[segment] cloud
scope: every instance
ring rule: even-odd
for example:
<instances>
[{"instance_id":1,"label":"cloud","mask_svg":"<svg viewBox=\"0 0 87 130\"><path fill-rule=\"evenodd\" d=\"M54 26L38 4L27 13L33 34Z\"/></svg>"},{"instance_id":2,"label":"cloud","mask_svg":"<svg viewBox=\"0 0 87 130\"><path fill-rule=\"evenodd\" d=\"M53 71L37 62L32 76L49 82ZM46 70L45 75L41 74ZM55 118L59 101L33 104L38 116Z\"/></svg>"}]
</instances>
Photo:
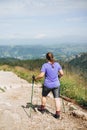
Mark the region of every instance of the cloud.
<instances>
[{"instance_id":1,"label":"cloud","mask_svg":"<svg viewBox=\"0 0 87 130\"><path fill-rule=\"evenodd\" d=\"M8 0L3 0L1 1L0 2L0 17L2 14L2 16L6 15L4 16L8 15L7 16L17 15L15 16L19 15L19 17L22 16L31 16L44 15L59 14L68 13L74 10L74 11L80 9L78 10L83 9L87 10L87 1L85 0L78 0L80 1L76 0L14 0L16 1Z\"/></svg>"},{"instance_id":2,"label":"cloud","mask_svg":"<svg viewBox=\"0 0 87 130\"><path fill-rule=\"evenodd\" d=\"M46 38L46 35L44 34L38 34L33 38L37 39L41 39Z\"/></svg>"},{"instance_id":3,"label":"cloud","mask_svg":"<svg viewBox=\"0 0 87 130\"><path fill-rule=\"evenodd\" d=\"M82 16L84 17L72 17L66 18L66 21L69 22L80 22L87 21L87 15L86 17Z\"/></svg>"},{"instance_id":4,"label":"cloud","mask_svg":"<svg viewBox=\"0 0 87 130\"><path fill-rule=\"evenodd\" d=\"M0 3L0 16L4 17L8 16L6 17L11 17L12 15L12 17L16 16L20 16L24 14L25 16L25 12L24 5L21 1L16 1L18 0L14 1L6 0L8 1L3 0L5 1L1 2Z\"/></svg>"},{"instance_id":5,"label":"cloud","mask_svg":"<svg viewBox=\"0 0 87 130\"><path fill-rule=\"evenodd\" d=\"M57 38L65 36L66 34L69 35L77 34L82 35L87 35L87 29L84 29L87 27L87 0L0 0L0 38L26 38L43 39L48 38L57 37ZM84 31L85 30L85 34L83 33Z\"/></svg>"}]
</instances>

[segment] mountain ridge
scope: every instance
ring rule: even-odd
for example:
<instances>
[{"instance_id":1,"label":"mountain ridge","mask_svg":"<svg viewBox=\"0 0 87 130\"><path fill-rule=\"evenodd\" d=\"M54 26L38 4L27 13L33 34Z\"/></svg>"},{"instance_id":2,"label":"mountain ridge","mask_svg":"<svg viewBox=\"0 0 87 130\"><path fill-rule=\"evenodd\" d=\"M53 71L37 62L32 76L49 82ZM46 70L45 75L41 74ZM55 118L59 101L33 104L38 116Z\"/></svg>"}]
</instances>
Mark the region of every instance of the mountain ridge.
<instances>
[{"instance_id":1,"label":"mountain ridge","mask_svg":"<svg viewBox=\"0 0 87 130\"><path fill-rule=\"evenodd\" d=\"M24 59L31 59L44 58L46 53L49 51L54 53L55 58L60 60L67 61L71 60L71 59L75 58L75 56L81 53L86 52L87 52L87 47L86 43L84 44L70 44L66 43L68 44L57 44L43 45L39 44L35 45L0 45L0 58L9 58L7 57L11 58Z\"/></svg>"}]
</instances>

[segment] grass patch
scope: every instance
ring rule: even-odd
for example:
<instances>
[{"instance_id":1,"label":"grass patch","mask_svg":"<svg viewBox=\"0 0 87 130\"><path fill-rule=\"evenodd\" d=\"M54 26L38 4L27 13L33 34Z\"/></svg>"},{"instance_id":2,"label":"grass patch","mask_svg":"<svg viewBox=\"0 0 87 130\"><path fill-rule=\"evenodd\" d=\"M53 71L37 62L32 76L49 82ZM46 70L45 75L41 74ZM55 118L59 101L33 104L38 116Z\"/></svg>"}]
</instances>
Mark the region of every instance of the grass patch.
<instances>
[{"instance_id":1,"label":"grass patch","mask_svg":"<svg viewBox=\"0 0 87 130\"><path fill-rule=\"evenodd\" d=\"M5 92L5 90L4 89L0 87L0 91Z\"/></svg>"},{"instance_id":2,"label":"grass patch","mask_svg":"<svg viewBox=\"0 0 87 130\"><path fill-rule=\"evenodd\" d=\"M61 79L60 83L61 81L61 95L66 96L72 99L75 99L77 102L78 103L83 106L87 106L87 100L86 96L87 92L86 94L87 91L86 86L84 85L86 85L83 79L77 75L75 74L66 74L68 75L63 75L65 76Z\"/></svg>"}]
</instances>

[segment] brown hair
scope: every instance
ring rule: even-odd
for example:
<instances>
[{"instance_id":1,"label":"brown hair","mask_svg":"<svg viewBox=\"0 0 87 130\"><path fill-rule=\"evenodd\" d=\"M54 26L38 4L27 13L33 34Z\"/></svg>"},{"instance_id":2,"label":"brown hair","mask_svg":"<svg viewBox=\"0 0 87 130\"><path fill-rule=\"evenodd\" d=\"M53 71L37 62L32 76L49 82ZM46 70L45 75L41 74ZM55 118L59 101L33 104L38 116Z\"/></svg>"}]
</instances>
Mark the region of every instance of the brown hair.
<instances>
[{"instance_id":1,"label":"brown hair","mask_svg":"<svg viewBox=\"0 0 87 130\"><path fill-rule=\"evenodd\" d=\"M48 60L53 63L54 63L54 58L53 53L49 52L46 54L47 61Z\"/></svg>"}]
</instances>

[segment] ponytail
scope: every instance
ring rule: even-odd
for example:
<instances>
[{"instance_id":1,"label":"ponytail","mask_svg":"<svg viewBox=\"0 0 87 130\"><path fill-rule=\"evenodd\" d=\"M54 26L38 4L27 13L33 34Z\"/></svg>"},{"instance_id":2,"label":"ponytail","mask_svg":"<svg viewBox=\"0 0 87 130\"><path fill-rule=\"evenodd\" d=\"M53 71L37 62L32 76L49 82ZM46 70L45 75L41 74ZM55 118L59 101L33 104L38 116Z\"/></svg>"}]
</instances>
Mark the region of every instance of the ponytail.
<instances>
[{"instance_id":1,"label":"ponytail","mask_svg":"<svg viewBox=\"0 0 87 130\"><path fill-rule=\"evenodd\" d=\"M46 54L47 61L48 60L53 63L54 63L54 58L53 53L49 52Z\"/></svg>"}]
</instances>

